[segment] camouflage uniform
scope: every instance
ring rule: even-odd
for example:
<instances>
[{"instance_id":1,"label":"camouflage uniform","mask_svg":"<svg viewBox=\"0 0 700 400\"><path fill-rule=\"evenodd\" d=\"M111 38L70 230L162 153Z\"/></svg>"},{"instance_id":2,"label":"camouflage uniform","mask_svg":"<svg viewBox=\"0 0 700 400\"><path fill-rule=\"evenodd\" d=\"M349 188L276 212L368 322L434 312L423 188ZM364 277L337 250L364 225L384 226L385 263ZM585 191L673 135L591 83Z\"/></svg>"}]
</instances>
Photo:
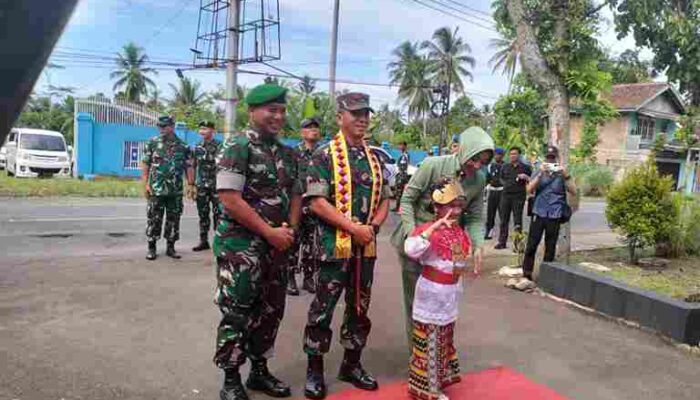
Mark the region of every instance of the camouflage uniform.
<instances>
[{"instance_id":1,"label":"camouflage uniform","mask_svg":"<svg viewBox=\"0 0 700 400\"><path fill-rule=\"evenodd\" d=\"M408 167L410 162L410 158L408 152L403 152L399 158L397 163L398 171L395 182L396 182L396 209L399 209L400 200L404 190L405 186L409 182Z\"/></svg>"},{"instance_id":2,"label":"camouflage uniform","mask_svg":"<svg viewBox=\"0 0 700 400\"><path fill-rule=\"evenodd\" d=\"M216 160L221 144L218 140L213 139L209 141L203 141L194 148L193 154L195 170L195 183L197 190L196 202L199 218L200 238L203 243L208 242L208 233L213 219L215 230L220 218L219 200L216 191ZM210 210L214 212L211 220L210 218Z\"/></svg>"},{"instance_id":3,"label":"camouflage uniform","mask_svg":"<svg viewBox=\"0 0 700 400\"><path fill-rule=\"evenodd\" d=\"M233 368L242 365L247 357L254 361L267 359L271 354L285 307L287 275L286 267L289 254L276 251L266 240L239 224L228 210L223 207L222 219L216 231L213 246L217 262L217 275L218 283L215 298L223 317L219 324L214 362L221 368ZM294 190L298 190L296 162L293 149L286 147L273 138L263 138L256 130L249 129L225 140L218 158L217 191L234 190L242 192L243 199L271 226L279 227L288 220L291 197Z\"/></svg>"},{"instance_id":4,"label":"camouflage uniform","mask_svg":"<svg viewBox=\"0 0 700 400\"><path fill-rule=\"evenodd\" d=\"M317 230L320 240L316 256L321 260L316 295L310 307L304 338L304 351L311 356L323 355L329 351L332 332L330 327L334 310L343 290L345 290L345 313L340 336L341 344L345 349L359 351L364 348L371 328L371 322L367 314L370 302L374 266L376 258L361 257L360 309L357 313L355 286L353 278L358 259L353 253L353 257L347 260L335 259L336 228L319 219ZM348 145L348 157L352 174L352 213L362 224L369 224L368 218L372 187L372 172L363 146L356 147ZM329 145L325 145L314 153L307 175L307 187L305 197L325 197L333 204L335 183ZM383 185L381 200L386 199L390 196L388 185ZM382 164L383 176L387 175Z\"/></svg>"},{"instance_id":5,"label":"camouflage uniform","mask_svg":"<svg viewBox=\"0 0 700 400\"><path fill-rule=\"evenodd\" d=\"M143 162L148 168L148 183L151 189L151 195L148 199L147 216L147 226L146 235L149 242L154 242L160 239L164 212L166 217L164 232L164 236L167 241L172 243L179 239L179 228L180 220L183 210L183 176L191 163L191 152L187 145L174 134L152 138L146 145Z\"/></svg>"},{"instance_id":6,"label":"camouflage uniform","mask_svg":"<svg viewBox=\"0 0 700 400\"><path fill-rule=\"evenodd\" d=\"M313 279L318 270L318 261L314 254L313 249L317 247L317 237L315 228L317 224L317 218L311 213L308 201L302 205L302 216L295 244L295 249L290 267L294 273L298 273L303 272L305 278ZM300 184L303 184L314 150L307 149L303 142L296 148Z\"/></svg>"}]
</instances>

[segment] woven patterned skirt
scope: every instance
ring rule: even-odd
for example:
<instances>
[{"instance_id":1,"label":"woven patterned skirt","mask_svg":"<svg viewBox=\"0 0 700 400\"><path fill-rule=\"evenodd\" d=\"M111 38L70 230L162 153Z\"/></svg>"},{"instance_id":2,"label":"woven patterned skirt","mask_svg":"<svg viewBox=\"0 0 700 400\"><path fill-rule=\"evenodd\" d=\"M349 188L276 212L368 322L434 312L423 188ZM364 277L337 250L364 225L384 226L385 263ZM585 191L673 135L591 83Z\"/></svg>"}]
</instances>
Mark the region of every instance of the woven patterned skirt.
<instances>
[{"instance_id":1,"label":"woven patterned skirt","mask_svg":"<svg viewBox=\"0 0 700 400\"><path fill-rule=\"evenodd\" d=\"M413 347L409 370L409 383L408 388L409 392L414 398L424 400L437 400L441 391L448 386L460 381L459 375L460 371L458 357L453 340L455 323L441 326L414 321Z\"/></svg>"}]
</instances>

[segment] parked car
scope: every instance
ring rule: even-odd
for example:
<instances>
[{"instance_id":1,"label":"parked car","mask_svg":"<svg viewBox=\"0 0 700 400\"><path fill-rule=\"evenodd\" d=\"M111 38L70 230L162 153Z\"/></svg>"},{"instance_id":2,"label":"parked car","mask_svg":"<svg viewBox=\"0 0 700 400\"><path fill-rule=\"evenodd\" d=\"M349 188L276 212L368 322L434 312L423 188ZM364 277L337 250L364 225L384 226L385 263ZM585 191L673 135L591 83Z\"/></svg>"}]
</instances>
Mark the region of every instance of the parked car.
<instances>
[{"instance_id":1,"label":"parked car","mask_svg":"<svg viewBox=\"0 0 700 400\"><path fill-rule=\"evenodd\" d=\"M18 177L51 177L55 176L64 177L70 176L70 159L64 137L60 132L25 128L13 128L8 137L7 144L6 167L8 175Z\"/></svg>"},{"instance_id":2,"label":"parked car","mask_svg":"<svg viewBox=\"0 0 700 400\"><path fill-rule=\"evenodd\" d=\"M393 194L395 188L396 182L396 177L398 173L398 166L396 161L387 151L380 147L371 146L372 150L378 154L380 161L384 164L389 176L385 177L389 183L390 188ZM417 169L415 166L409 165L408 168L408 172L409 178L414 174Z\"/></svg>"},{"instance_id":3,"label":"parked car","mask_svg":"<svg viewBox=\"0 0 700 400\"><path fill-rule=\"evenodd\" d=\"M0 170L4 170L6 167L6 156L7 150L5 146L3 145L4 146L0 147Z\"/></svg>"}]
</instances>

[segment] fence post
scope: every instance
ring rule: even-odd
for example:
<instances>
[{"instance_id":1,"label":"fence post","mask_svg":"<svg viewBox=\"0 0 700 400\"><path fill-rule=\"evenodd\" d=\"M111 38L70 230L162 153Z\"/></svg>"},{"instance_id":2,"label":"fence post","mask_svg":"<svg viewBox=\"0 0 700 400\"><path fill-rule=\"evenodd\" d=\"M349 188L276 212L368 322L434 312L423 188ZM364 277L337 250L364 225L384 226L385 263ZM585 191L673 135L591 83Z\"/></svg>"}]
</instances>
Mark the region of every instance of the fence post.
<instances>
[{"instance_id":1,"label":"fence post","mask_svg":"<svg viewBox=\"0 0 700 400\"><path fill-rule=\"evenodd\" d=\"M94 123L92 114L82 112L76 114L75 139L75 149L74 149L76 160L76 173L77 177L93 174L94 170L93 158L94 142Z\"/></svg>"}]
</instances>

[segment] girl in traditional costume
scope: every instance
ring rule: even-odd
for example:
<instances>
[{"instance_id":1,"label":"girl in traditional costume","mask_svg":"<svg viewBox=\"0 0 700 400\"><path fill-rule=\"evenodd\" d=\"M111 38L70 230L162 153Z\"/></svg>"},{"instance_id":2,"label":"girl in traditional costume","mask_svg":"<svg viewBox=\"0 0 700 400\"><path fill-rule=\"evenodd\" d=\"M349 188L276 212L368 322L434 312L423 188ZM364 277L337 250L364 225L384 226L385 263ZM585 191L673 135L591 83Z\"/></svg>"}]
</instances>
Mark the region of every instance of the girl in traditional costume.
<instances>
[{"instance_id":1,"label":"girl in traditional costume","mask_svg":"<svg viewBox=\"0 0 700 400\"><path fill-rule=\"evenodd\" d=\"M462 291L461 276L466 270L467 258L470 253L471 242L469 236L459 224L465 202L460 186L450 181L444 181L431 193L436 215L435 220L419 226L407 238L404 246L406 254L420 263L423 267L421 275L416 285L412 314L414 327L413 336L413 346L409 369L409 392L414 398L424 400L449 400L443 391L446 387L460 381L458 356L454 344L454 329L458 312L458 306Z\"/></svg>"}]
</instances>

